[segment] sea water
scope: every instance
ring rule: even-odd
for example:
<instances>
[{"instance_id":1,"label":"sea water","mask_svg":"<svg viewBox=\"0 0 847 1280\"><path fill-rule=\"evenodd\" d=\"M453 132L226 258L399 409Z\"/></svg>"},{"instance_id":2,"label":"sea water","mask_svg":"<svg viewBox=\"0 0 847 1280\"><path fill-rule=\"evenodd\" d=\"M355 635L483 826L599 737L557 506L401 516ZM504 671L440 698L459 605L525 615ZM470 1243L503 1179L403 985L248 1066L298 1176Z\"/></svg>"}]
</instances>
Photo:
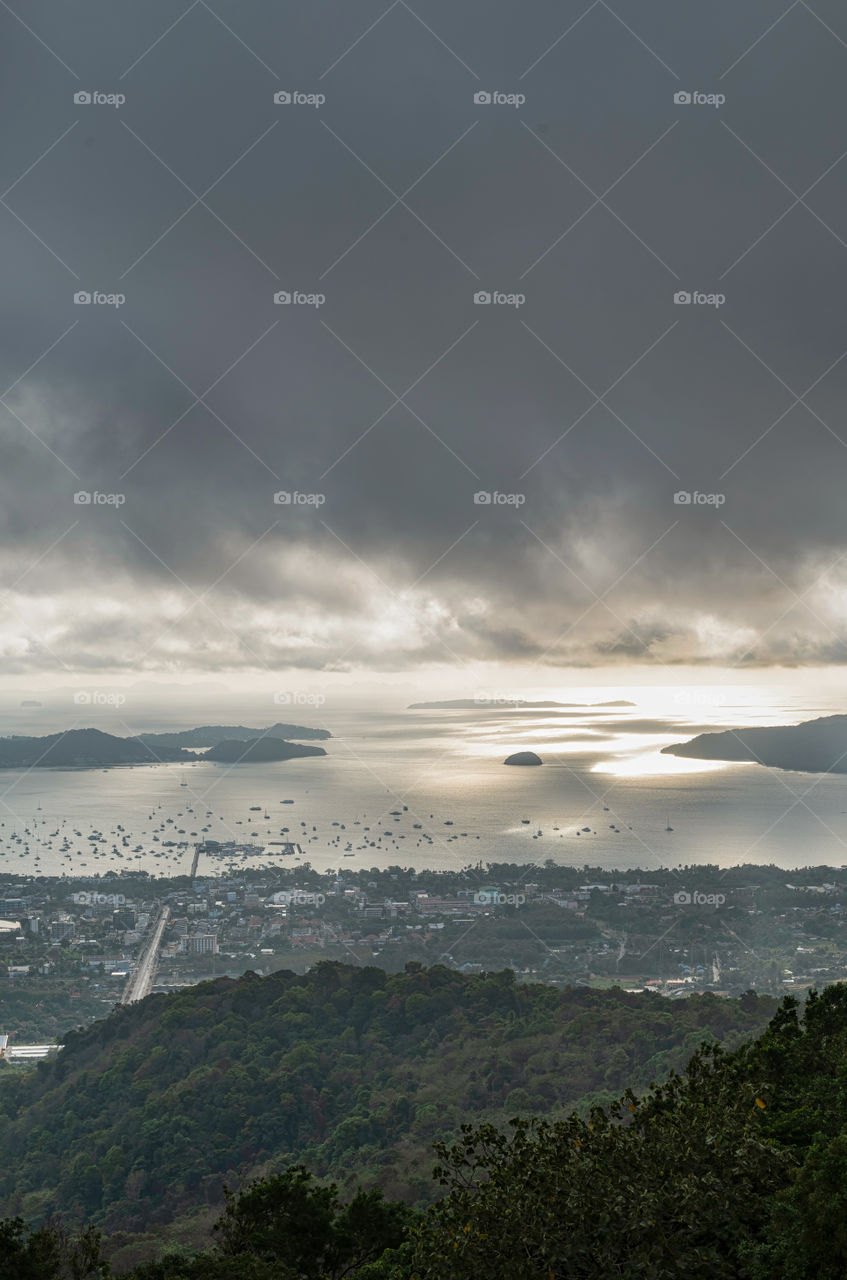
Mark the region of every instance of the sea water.
<instances>
[{"instance_id":1,"label":"sea water","mask_svg":"<svg viewBox=\"0 0 847 1280\"><path fill-rule=\"evenodd\" d=\"M340 869L392 865L455 868L480 861L652 868L696 864L774 863L786 867L847 864L847 776L791 773L751 764L699 761L661 755L661 747L719 727L790 723L841 710L838 706L761 689L730 691L730 697L668 690L598 690L604 700L630 699L635 706L591 707L591 692L579 691L587 705L539 710L490 705L468 710L327 711L298 717L332 731L325 756L267 764L176 764L98 769L38 769L0 772L0 865L5 872L90 875L131 868L162 875L189 871L195 841L236 841L263 847L264 853L235 861L242 868L272 862ZM529 748L543 757L542 767L505 767L506 755ZM303 858L284 857L271 841L299 842ZM222 871L229 862L202 856L200 872Z\"/></svg>"}]
</instances>

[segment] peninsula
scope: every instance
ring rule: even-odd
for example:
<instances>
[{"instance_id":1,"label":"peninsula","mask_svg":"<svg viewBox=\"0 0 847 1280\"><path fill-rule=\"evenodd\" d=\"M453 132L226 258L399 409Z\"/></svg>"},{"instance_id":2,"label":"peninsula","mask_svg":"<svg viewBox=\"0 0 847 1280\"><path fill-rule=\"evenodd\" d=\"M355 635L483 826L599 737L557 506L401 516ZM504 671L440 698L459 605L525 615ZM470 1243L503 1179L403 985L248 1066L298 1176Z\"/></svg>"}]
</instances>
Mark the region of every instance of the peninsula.
<instances>
[{"instance_id":1,"label":"peninsula","mask_svg":"<svg viewBox=\"0 0 847 1280\"><path fill-rule=\"evenodd\" d=\"M701 734L687 742L673 744L662 749L662 753L682 757L709 760L748 761L775 768L801 772L847 774L847 715L835 715L804 722L798 725L748 728Z\"/></svg>"},{"instance_id":2,"label":"peninsula","mask_svg":"<svg viewBox=\"0 0 847 1280\"><path fill-rule=\"evenodd\" d=\"M245 741L233 739L219 742L203 755L201 759L219 762L240 763L273 762L309 756L325 756L326 752L323 748L285 741L279 738L265 736Z\"/></svg>"}]
</instances>

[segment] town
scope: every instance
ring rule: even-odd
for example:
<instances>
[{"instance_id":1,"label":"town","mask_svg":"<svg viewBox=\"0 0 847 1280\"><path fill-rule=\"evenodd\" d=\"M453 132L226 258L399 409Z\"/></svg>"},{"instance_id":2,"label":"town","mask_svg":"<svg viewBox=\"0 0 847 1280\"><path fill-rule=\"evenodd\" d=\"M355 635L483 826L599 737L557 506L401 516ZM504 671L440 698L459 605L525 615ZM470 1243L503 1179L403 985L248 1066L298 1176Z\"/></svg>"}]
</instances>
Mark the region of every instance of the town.
<instances>
[{"instance_id":1,"label":"town","mask_svg":"<svg viewBox=\"0 0 847 1280\"><path fill-rule=\"evenodd\" d=\"M560 867L550 861L543 865L479 864L456 871L418 871L403 867L320 873L310 867L226 868L220 876L155 878L144 872L87 877L0 876L0 977L7 1061L15 1061L15 1043L52 1041L70 1029L106 1015L116 1005L214 978L287 968L302 973L319 961L337 960L401 971L409 964L439 964L468 973L513 969L519 981L656 991L677 999L702 990L735 997L749 990L773 994L847 980L847 943L842 902L847 884L832 867L785 873L776 867L698 868L625 873Z\"/></svg>"}]
</instances>

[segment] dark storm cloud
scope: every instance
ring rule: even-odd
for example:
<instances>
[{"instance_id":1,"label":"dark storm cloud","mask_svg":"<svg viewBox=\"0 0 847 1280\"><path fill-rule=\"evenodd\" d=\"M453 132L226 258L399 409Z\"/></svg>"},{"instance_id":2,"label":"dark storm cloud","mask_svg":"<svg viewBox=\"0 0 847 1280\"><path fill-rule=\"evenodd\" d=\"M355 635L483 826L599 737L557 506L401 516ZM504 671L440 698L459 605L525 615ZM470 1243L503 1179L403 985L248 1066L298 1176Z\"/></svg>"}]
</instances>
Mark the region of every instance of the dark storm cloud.
<instances>
[{"instance_id":1,"label":"dark storm cloud","mask_svg":"<svg viewBox=\"0 0 847 1280\"><path fill-rule=\"evenodd\" d=\"M399 669L417 663L483 659L558 663L843 661L847 355L847 257L844 15L834 0L776 13L771 3L616 3L275 5L255 0L187 4L34 0L23 13L0 12L5 118L15 120L0 143L3 255L0 559L7 588L0 639L7 669L128 666L172 671L284 666ZM274 104L277 90L326 95L323 106ZM125 305L74 305L77 291L125 294ZM323 306L274 304L277 291L326 295ZM673 304L677 291L725 295L723 306ZM525 295L524 305L474 305L478 291ZM77 91L126 95L123 106L73 103ZM474 103L476 91L526 95L522 106ZM674 103L675 92L726 95L723 106ZM322 502L275 504L276 492L320 495ZM74 504L77 491L120 496L110 503ZM675 505L678 490L719 499Z\"/></svg>"}]
</instances>

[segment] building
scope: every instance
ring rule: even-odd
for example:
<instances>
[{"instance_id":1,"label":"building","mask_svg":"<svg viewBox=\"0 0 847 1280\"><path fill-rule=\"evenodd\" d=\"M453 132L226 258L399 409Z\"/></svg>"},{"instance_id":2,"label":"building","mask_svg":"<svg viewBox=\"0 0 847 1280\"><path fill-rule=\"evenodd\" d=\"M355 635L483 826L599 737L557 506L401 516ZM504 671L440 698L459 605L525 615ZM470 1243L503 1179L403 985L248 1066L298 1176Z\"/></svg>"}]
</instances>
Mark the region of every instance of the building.
<instances>
[{"instance_id":1,"label":"building","mask_svg":"<svg viewBox=\"0 0 847 1280\"><path fill-rule=\"evenodd\" d=\"M217 954L218 948L218 942L216 934L194 934L181 937L180 949L183 953L196 955L205 954Z\"/></svg>"},{"instance_id":2,"label":"building","mask_svg":"<svg viewBox=\"0 0 847 1280\"><path fill-rule=\"evenodd\" d=\"M423 893L414 894L414 908L419 914L428 915L437 914L460 915L479 914L490 908L485 904L452 897L439 898Z\"/></svg>"},{"instance_id":3,"label":"building","mask_svg":"<svg viewBox=\"0 0 847 1280\"><path fill-rule=\"evenodd\" d=\"M50 1055L59 1051L63 1046L55 1044L23 1045L9 1046L9 1034L0 1034L0 1058L9 1062L16 1061L22 1062L43 1060Z\"/></svg>"}]
</instances>

